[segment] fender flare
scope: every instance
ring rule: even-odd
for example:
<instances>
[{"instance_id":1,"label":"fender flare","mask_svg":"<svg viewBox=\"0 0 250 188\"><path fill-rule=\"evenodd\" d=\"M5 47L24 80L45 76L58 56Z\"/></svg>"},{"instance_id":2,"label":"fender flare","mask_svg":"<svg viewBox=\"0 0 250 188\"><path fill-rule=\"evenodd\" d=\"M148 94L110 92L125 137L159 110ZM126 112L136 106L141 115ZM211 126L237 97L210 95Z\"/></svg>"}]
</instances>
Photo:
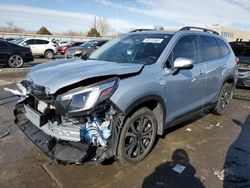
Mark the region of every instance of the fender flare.
<instances>
[{"instance_id":1,"label":"fender flare","mask_svg":"<svg viewBox=\"0 0 250 188\"><path fill-rule=\"evenodd\" d=\"M157 102L159 106L157 110L161 110L160 111L161 114L162 112L162 116L159 116L159 115L156 117L157 121L157 126L158 124L157 130L157 134L162 135L163 135L164 131L164 126L166 118L166 106L164 101L162 97L158 95L152 94L151 95L147 95L140 98L134 101L128 106L124 112L125 116L129 115L135 109L139 106L149 101L155 101ZM156 112L159 112L154 114L156 115L157 114L160 112L158 111Z\"/></svg>"}]
</instances>

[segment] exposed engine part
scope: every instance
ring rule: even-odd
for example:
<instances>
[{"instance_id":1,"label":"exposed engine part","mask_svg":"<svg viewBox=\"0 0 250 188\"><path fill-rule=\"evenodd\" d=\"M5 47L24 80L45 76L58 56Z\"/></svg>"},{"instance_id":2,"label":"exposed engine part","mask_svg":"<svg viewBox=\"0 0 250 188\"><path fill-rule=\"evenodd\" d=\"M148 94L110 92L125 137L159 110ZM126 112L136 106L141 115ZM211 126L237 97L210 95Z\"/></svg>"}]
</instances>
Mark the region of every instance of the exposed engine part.
<instances>
[{"instance_id":1,"label":"exposed engine part","mask_svg":"<svg viewBox=\"0 0 250 188\"><path fill-rule=\"evenodd\" d=\"M111 129L110 125L114 115L115 115L115 111L111 108L110 110L105 113L105 118L103 122L101 122L99 118L96 116L94 116L92 121L85 124L85 126L80 129L80 136L81 140L84 140L89 143L94 145L95 146L99 146L99 145L103 146L107 146L107 142L109 138L111 135Z\"/></svg>"}]
</instances>

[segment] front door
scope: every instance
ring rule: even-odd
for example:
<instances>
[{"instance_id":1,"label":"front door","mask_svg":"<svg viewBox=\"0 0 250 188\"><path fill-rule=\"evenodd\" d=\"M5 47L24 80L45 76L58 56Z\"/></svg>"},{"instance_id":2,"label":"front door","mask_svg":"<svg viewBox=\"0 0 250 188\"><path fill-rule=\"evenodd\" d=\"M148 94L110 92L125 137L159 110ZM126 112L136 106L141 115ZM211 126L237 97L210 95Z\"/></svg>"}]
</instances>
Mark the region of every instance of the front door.
<instances>
[{"instance_id":1,"label":"front door","mask_svg":"<svg viewBox=\"0 0 250 188\"><path fill-rule=\"evenodd\" d=\"M165 91L166 95L167 111L167 122L171 121L180 116L185 115L190 112L194 110L201 110L202 104L203 93L205 88L206 83L205 66L201 63L200 59L198 37L195 35L187 35L180 38L176 44L169 57L168 61L173 68L174 61L179 57L188 58L194 60L194 67L189 70L181 70L178 74L174 75L171 72L165 76L166 86Z\"/></svg>"}]
</instances>

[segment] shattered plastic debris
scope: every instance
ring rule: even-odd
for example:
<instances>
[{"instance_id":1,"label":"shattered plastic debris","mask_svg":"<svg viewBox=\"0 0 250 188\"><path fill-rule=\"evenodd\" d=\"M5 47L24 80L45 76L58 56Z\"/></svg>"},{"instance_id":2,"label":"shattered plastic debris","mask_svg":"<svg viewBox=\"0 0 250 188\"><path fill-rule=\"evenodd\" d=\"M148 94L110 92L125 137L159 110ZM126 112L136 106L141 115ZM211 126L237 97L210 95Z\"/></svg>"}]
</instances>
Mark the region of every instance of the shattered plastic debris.
<instances>
[{"instance_id":1,"label":"shattered plastic debris","mask_svg":"<svg viewBox=\"0 0 250 188\"><path fill-rule=\"evenodd\" d=\"M219 121L215 126L215 127L219 127L220 125Z\"/></svg>"},{"instance_id":2,"label":"shattered plastic debris","mask_svg":"<svg viewBox=\"0 0 250 188\"><path fill-rule=\"evenodd\" d=\"M210 124L210 125L205 127L205 129L209 130L213 128L214 127L222 127L219 122L215 125Z\"/></svg>"},{"instance_id":3,"label":"shattered plastic debris","mask_svg":"<svg viewBox=\"0 0 250 188\"><path fill-rule=\"evenodd\" d=\"M186 169L186 167L182 165L178 164L176 164L172 169L176 172L180 174Z\"/></svg>"},{"instance_id":4,"label":"shattered plastic debris","mask_svg":"<svg viewBox=\"0 0 250 188\"><path fill-rule=\"evenodd\" d=\"M8 132L6 132L2 135L0 135L0 139L5 137L9 135L11 133L7 131Z\"/></svg>"},{"instance_id":5,"label":"shattered plastic debris","mask_svg":"<svg viewBox=\"0 0 250 188\"><path fill-rule=\"evenodd\" d=\"M223 181L234 182L247 182L248 180L248 179L244 177L236 172L235 173L232 169L228 168L224 168L226 169L222 169L221 171L215 170L214 172L214 176L215 174L218 178L219 179Z\"/></svg>"},{"instance_id":6,"label":"shattered plastic debris","mask_svg":"<svg viewBox=\"0 0 250 188\"><path fill-rule=\"evenodd\" d=\"M200 180L203 181L206 179L204 176L200 176Z\"/></svg>"},{"instance_id":7,"label":"shattered plastic debris","mask_svg":"<svg viewBox=\"0 0 250 188\"><path fill-rule=\"evenodd\" d=\"M186 131L191 132L193 130L190 128L186 128Z\"/></svg>"}]
</instances>

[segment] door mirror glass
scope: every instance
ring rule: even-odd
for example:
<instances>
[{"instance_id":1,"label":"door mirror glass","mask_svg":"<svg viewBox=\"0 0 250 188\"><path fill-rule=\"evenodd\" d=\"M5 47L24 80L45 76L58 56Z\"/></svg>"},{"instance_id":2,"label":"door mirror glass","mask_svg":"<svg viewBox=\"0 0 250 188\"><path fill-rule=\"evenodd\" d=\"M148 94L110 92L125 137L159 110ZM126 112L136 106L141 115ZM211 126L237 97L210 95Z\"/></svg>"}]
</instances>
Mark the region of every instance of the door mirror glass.
<instances>
[{"instance_id":1,"label":"door mirror glass","mask_svg":"<svg viewBox=\"0 0 250 188\"><path fill-rule=\"evenodd\" d=\"M178 57L174 62L174 74L177 74L181 69L185 69L186 70L191 69L193 68L194 60L189 58Z\"/></svg>"}]
</instances>

